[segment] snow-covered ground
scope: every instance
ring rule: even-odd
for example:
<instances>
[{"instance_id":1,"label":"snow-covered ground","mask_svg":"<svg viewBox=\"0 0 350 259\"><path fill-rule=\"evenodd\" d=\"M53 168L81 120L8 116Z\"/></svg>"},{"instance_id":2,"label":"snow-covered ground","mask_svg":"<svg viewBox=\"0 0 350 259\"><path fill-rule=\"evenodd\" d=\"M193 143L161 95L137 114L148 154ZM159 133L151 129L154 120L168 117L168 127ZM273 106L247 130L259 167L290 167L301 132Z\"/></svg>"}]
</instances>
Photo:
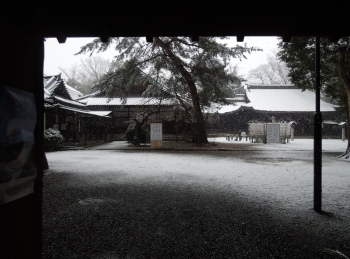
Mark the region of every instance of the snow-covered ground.
<instances>
[{"instance_id":1,"label":"snow-covered ground","mask_svg":"<svg viewBox=\"0 0 350 259\"><path fill-rule=\"evenodd\" d=\"M313 139L296 139L286 144L273 144L251 143L247 141L228 141L224 138L216 138L209 141L246 145L251 147L247 151L180 151L130 150L87 150L52 152L47 154L50 169L47 172L47 178L52 173L62 172L80 175L82 180L91 175L96 184L104 185L114 181L127 184L183 186L185 188L218 192L227 195L238 195L246 199L253 200L260 206L270 209L273 214L299 224L309 224L311 228L318 228L326 233L330 233L337 238L349 238L350 228L350 175L349 162L340 160L336 157L346 150L347 141L339 139L325 139L322 143L323 154L322 159L322 209L331 214L329 219L313 211Z\"/></svg>"},{"instance_id":2,"label":"snow-covered ground","mask_svg":"<svg viewBox=\"0 0 350 259\"><path fill-rule=\"evenodd\" d=\"M122 150L113 150L113 145L106 146L112 150L104 150L68 151L47 153L50 171L71 172L78 174L94 174L98 175L113 174L118 175L118 181L143 181L166 182L171 181L180 182L187 185L220 189L226 192L237 191L283 208L308 210L313 207L313 139L296 139L286 144L274 144L252 143L248 141L228 141L224 138L217 138L208 140L212 142L247 145L247 151L225 152L214 151L210 152L151 152L139 151L126 152ZM323 209L327 211L337 211L342 214L346 214L350 217L350 175L349 162L340 160L336 157L345 151L347 142L340 139L324 139L321 144L323 153L322 162ZM124 142L120 143L124 148L128 145ZM103 177L98 181L104 181Z\"/></svg>"},{"instance_id":3,"label":"snow-covered ground","mask_svg":"<svg viewBox=\"0 0 350 259\"><path fill-rule=\"evenodd\" d=\"M307 151L305 150L313 151L313 147L314 139L303 139L295 138L294 140L290 140L289 143L284 144L276 143L272 143L266 144L260 143L257 145L253 145L256 149L263 150L302 150ZM347 141L343 141L340 139L322 139L322 151L327 152L337 152L341 153L345 151L347 146ZM225 137L220 137L216 138L208 138L209 142L224 143L229 143L233 145L238 144L244 144L252 146L252 142L243 140L244 141L235 141L233 140L227 141Z\"/></svg>"}]
</instances>

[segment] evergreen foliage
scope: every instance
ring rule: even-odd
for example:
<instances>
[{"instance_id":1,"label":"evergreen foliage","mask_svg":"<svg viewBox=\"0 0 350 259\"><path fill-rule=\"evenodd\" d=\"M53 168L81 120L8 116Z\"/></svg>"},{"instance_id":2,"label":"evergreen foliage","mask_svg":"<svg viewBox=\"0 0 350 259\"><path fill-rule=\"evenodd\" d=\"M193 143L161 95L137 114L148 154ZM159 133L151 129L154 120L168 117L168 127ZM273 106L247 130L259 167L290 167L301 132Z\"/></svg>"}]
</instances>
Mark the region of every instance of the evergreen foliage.
<instances>
[{"instance_id":1,"label":"evergreen foliage","mask_svg":"<svg viewBox=\"0 0 350 259\"><path fill-rule=\"evenodd\" d=\"M144 94L150 94L161 91L169 93L176 98L191 116L194 125L194 129L199 135L198 143L207 143L205 124L203 117L202 110L213 102L224 104L230 87L242 79L228 69L230 61L234 58L246 58L245 55L261 49L244 46L229 47L222 41L228 38L208 37L201 37L198 42L193 42L187 37L153 37L153 43L149 43L139 37L129 37L125 38L110 38L108 43L102 43L98 38L82 47L78 54L99 52L105 50L113 44L118 54L115 61L121 64L118 68L109 72L96 84L95 88L105 91L110 98L119 97L126 100L132 87L139 84L147 84L147 89Z\"/></svg>"},{"instance_id":2,"label":"evergreen foliage","mask_svg":"<svg viewBox=\"0 0 350 259\"><path fill-rule=\"evenodd\" d=\"M44 150L47 151L55 151L59 150L60 144L63 140L63 137L59 131L52 128L48 128L50 129L45 130L44 135Z\"/></svg>"},{"instance_id":3,"label":"evergreen foliage","mask_svg":"<svg viewBox=\"0 0 350 259\"><path fill-rule=\"evenodd\" d=\"M150 136L149 132L145 127L141 127L140 130L139 134L138 143L134 143L135 137L135 129L133 128L128 128L125 134L125 138L129 144L137 145L141 143L149 143L150 141Z\"/></svg>"},{"instance_id":4,"label":"evergreen foliage","mask_svg":"<svg viewBox=\"0 0 350 259\"><path fill-rule=\"evenodd\" d=\"M350 114L349 110L350 104L350 37L343 37L336 43L331 41L327 38L320 37L320 65L321 91L331 100L341 106L338 112L343 112L346 114L345 118L349 123L350 119ZM286 63L290 71L289 76L293 84L305 90L305 89L314 90L315 88L315 63L316 59L315 52L315 37L292 37L291 41L284 44L281 38L278 45L280 49L278 53L279 58ZM347 152L349 152L350 142L349 138ZM350 133L350 126L348 130Z\"/></svg>"},{"instance_id":5,"label":"evergreen foliage","mask_svg":"<svg viewBox=\"0 0 350 259\"><path fill-rule=\"evenodd\" d=\"M281 38L278 45L280 49L278 53L279 58L286 63L289 69L289 76L293 84L304 90L308 89L314 92L315 86L315 37L292 37L291 41L287 43L282 42ZM337 50L339 46L350 43L350 37L348 38L343 38L337 43L330 42L328 38L321 38L320 44L321 46L321 64L320 68L321 76L321 91L334 103L336 103L342 106L342 111L347 111L347 100L346 89L343 84L339 75L338 66Z\"/></svg>"}]
</instances>

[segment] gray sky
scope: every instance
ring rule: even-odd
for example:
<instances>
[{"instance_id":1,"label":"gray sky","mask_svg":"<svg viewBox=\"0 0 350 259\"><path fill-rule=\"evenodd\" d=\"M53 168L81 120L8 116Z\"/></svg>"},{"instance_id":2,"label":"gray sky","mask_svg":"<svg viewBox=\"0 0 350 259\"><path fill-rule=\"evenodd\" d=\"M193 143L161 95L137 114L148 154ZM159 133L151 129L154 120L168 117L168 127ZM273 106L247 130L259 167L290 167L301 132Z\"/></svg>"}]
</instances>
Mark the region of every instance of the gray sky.
<instances>
[{"instance_id":1,"label":"gray sky","mask_svg":"<svg viewBox=\"0 0 350 259\"><path fill-rule=\"evenodd\" d=\"M74 54L80 50L80 47L92 41L95 38L68 38L65 44L59 44L56 38L48 38L45 42L45 52L44 71L45 75L53 75L61 72L57 69L60 67L65 68L69 68L74 64L80 63L80 60L89 57L89 54L75 56ZM248 55L246 60L241 61L237 60L235 63L237 63L239 68L239 74L246 75L248 71L262 64L266 63L266 58L269 53L270 55L272 50L277 49L277 44L278 42L277 37L245 37L243 44L245 43L249 46L254 46L262 48L263 51L253 53ZM107 51L102 53L94 54L112 60L116 52L111 48ZM236 37L232 37L230 41L231 45L236 45Z\"/></svg>"}]
</instances>

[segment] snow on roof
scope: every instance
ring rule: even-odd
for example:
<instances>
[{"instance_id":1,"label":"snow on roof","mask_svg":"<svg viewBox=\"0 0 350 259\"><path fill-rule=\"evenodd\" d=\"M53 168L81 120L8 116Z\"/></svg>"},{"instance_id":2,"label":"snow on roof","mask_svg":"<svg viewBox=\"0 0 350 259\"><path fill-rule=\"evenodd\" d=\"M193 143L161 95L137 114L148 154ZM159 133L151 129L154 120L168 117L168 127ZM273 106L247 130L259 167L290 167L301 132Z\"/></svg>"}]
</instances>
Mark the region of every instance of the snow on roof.
<instances>
[{"instance_id":1,"label":"snow on roof","mask_svg":"<svg viewBox=\"0 0 350 259\"><path fill-rule=\"evenodd\" d=\"M81 92L77 90L65 83L65 86L69 94L74 101L76 99L83 96L82 92Z\"/></svg>"},{"instance_id":2,"label":"snow on roof","mask_svg":"<svg viewBox=\"0 0 350 259\"><path fill-rule=\"evenodd\" d=\"M245 95L243 94L236 94L236 97L232 98L226 98L226 100L236 102L245 102Z\"/></svg>"},{"instance_id":3,"label":"snow on roof","mask_svg":"<svg viewBox=\"0 0 350 259\"><path fill-rule=\"evenodd\" d=\"M235 102L231 104L225 105L212 104L210 108L205 110L205 112L213 113L214 112L223 113L235 111L239 109L245 102L244 94L239 94L239 96L234 98L226 98L226 100L233 102Z\"/></svg>"},{"instance_id":4,"label":"snow on roof","mask_svg":"<svg viewBox=\"0 0 350 259\"><path fill-rule=\"evenodd\" d=\"M250 102L248 103L237 102L236 104L225 105L216 110L215 104L207 112L213 112L224 113L236 111L242 107L251 107L256 110L266 111L299 112L315 112L315 93L308 90L303 91L298 88L289 86L265 85L264 87L255 85L251 88L246 88L246 94ZM322 112L334 111L339 106L320 100L320 108Z\"/></svg>"},{"instance_id":5,"label":"snow on roof","mask_svg":"<svg viewBox=\"0 0 350 259\"><path fill-rule=\"evenodd\" d=\"M308 112L315 111L315 93L311 91L307 90L303 91L300 89L250 89L246 91L247 96L250 101L250 103L243 105L252 107L256 110L269 111L303 111ZM334 111L337 106L329 103L327 103L321 100L320 103L320 111Z\"/></svg>"},{"instance_id":6,"label":"snow on roof","mask_svg":"<svg viewBox=\"0 0 350 259\"><path fill-rule=\"evenodd\" d=\"M61 82L57 81L57 80L56 76L53 76L49 78L44 78L44 88L47 92L47 94L51 95L54 90L59 84Z\"/></svg>"},{"instance_id":7,"label":"snow on roof","mask_svg":"<svg viewBox=\"0 0 350 259\"><path fill-rule=\"evenodd\" d=\"M242 105L240 104L235 105L231 104L232 105L226 105L222 107L220 107L222 108L218 110L218 113L223 113L235 111L241 108Z\"/></svg>"},{"instance_id":8,"label":"snow on roof","mask_svg":"<svg viewBox=\"0 0 350 259\"><path fill-rule=\"evenodd\" d=\"M62 105L59 104L58 106L62 109L63 109L76 112L83 114L86 114L96 116L111 118L109 117L111 116L107 116L113 111L96 111L84 110L68 106Z\"/></svg>"},{"instance_id":9,"label":"snow on roof","mask_svg":"<svg viewBox=\"0 0 350 259\"><path fill-rule=\"evenodd\" d=\"M52 94L55 89L62 83L71 98L74 100L78 98L83 96L83 93L66 84L65 80L60 78L62 77L59 75L55 75L53 76L45 76L44 79L44 97L46 98L51 97Z\"/></svg>"},{"instance_id":10,"label":"snow on roof","mask_svg":"<svg viewBox=\"0 0 350 259\"><path fill-rule=\"evenodd\" d=\"M46 89L44 87L44 100L45 100L51 97L51 93Z\"/></svg>"},{"instance_id":11,"label":"snow on roof","mask_svg":"<svg viewBox=\"0 0 350 259\"><path fill-rule=\"evenodd\" d=\"M112 111L90 111L90 113L95 115L102 116L106 116L112 113Z\"/></svg>"},{"instance_id":12,"label":"snow on roof","mask_svg":"<svg viewBox=\"0 0 350 259\"><path fill-rule=\"evenodd\" d=\"M56 80L55 76L51 76L53 77L45 78L44 76L44 88L48 90L49 87L56 84L53 84L54 80L55 82L55 78Z\"/></svg>"},{"instance_id":13,"label":"snow on roof","mask_svg":"<svg viewBox=\"0 0 350 259\"><path fill-rule=\"evenodd\" d=\"M77 102L78 101L68 100L66 99L61 97L55 96L54 98L64 103L65 103L78 106L84 107L87 105Z\"/></svg>"},{"instance_id":14,"label":"snow on roof","mask_svg":"<svg viewBox=\"0 0 350 259\"><path fill-rule=\"evenodd\" d=\"M210 108L206 109L205 110L206 113L217 113L215 112L222 114L220 113L225 113L235 111L239 109L243 105L240 103L236 103L238 104L221 105L216 104L212 104Z\"/></svg>"},{"instance_id":15,"label":"snow on roof","mask_svg":"<svg viewBox=\"0 0 350 259\"><path fill-rule=\"evenodd\" d=\"M252 89L301 89L296 86L292 84L246 84L245 89L244 87L245 91L247 88Z\"/></svg>"},{"instance_id":16,"label":"snow on roof","mask_svg":"<svg viewBox=\"0 0 350 259\"><path fill-rule=\"evenodd\" d=\"M84 100L90 97L98 98L95 96L99 94L103 92L100 90L98 90L94 92L86 95L84 95L76 99L77 100L82 101L80 100Z\"/></svg>"},{"instance_id":17,"label":"snow on roof","mask_svg":"<svg viewBox=\"0 0 350 259\"><path fill-rule=\"evenodd\" d=\"M325 124L338 125L339 125L339 123L334 121L329 120L325 120L321 123Z\"/></svg>"},{"instance_id":18,"label":"snow on roof","mask_svg":"<svg viewBox=\"0 0 350 259\"><path fill-rule=\"evenodd\" d=\"M85 101L88 106L99 105L123 105L122 101L120 98L114 98L109 100L108 98L96 98L90 97L83 100ZM159 104L159 100L152 98L127 98L126 102L124 105L157 105ZM175 100L167 99L166 100L162 100L161 104L166 105L170 105L175 103Z\"/></svg>"}]
</instances>

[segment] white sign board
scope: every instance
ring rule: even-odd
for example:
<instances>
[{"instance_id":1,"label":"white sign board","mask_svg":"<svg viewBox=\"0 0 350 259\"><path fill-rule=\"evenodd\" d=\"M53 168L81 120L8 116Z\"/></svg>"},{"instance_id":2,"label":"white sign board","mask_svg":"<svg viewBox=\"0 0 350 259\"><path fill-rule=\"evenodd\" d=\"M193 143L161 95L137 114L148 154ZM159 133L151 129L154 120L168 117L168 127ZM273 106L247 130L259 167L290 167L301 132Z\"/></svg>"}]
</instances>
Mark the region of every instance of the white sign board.
<instances>
[{"instance_id":1,"label":"white sign board","mask_svg":"<svg viewBox=\"0 0 350 259\"><path fill-rule=\"evenodd\" d=\"M266 126L266 143L279 143L280 141L280 126L279 124L271 123L267 123Z\"/></svg>"},{"instance_id":2,"label":"white sign board","mask_svg":"<svg viewBox=\"0 0 350 259\"><path fill-rule=\"evenodd\" d=\"M162 140L162 123L151 123L150 126L150 138L151 142L153 140Z\"/></svg>"}]
</instances>

